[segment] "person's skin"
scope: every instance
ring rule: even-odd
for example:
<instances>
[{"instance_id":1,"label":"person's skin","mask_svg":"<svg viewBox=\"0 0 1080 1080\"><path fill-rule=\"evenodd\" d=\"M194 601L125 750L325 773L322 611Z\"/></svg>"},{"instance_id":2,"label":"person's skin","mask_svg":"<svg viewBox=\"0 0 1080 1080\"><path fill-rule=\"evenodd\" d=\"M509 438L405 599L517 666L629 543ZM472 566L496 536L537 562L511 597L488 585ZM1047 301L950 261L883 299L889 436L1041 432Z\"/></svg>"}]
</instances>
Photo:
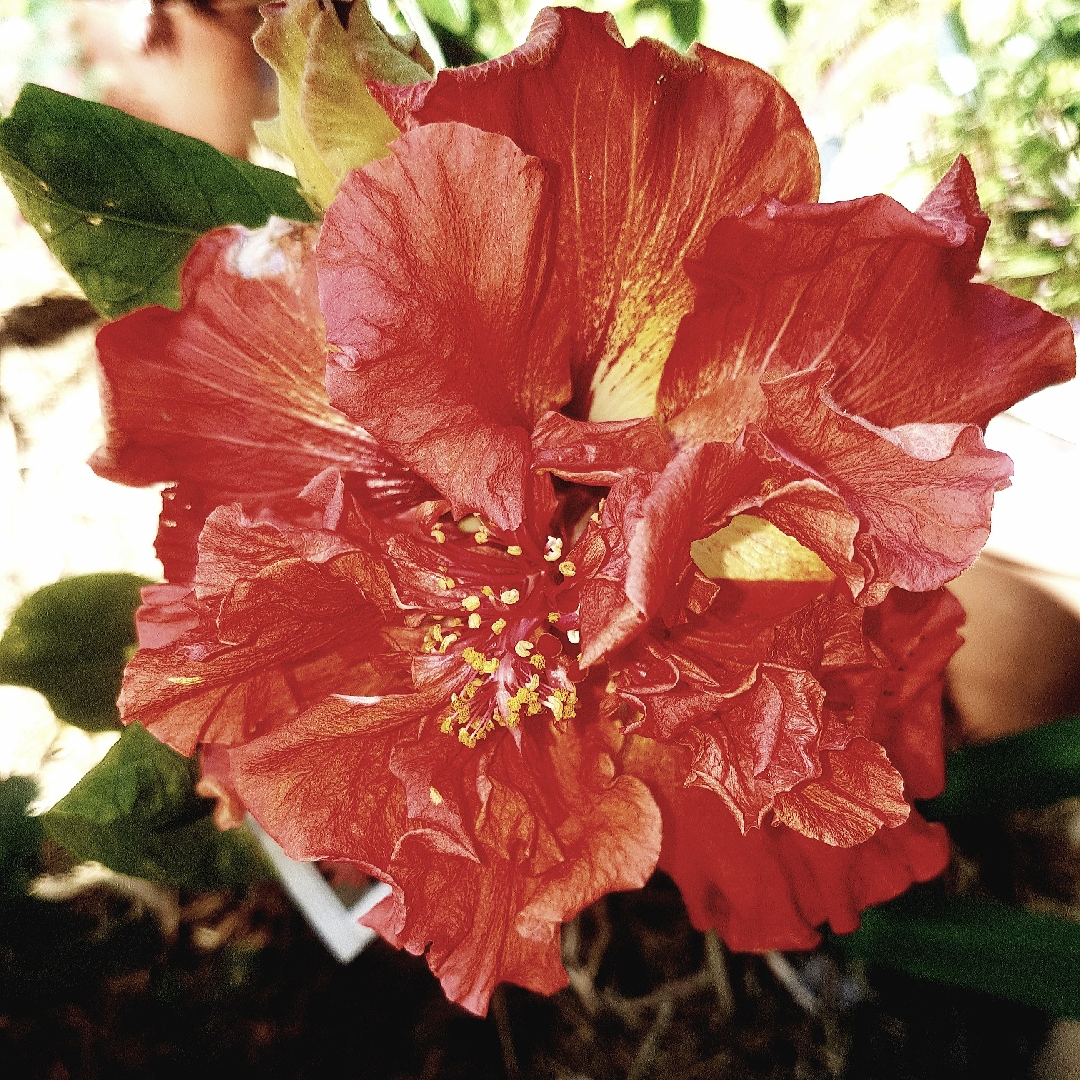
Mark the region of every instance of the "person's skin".
<instances>
[{"instance_id":1,"label":"person's skin","mask_svg":"<svg viewBox=\"0 0 1080 1080\"><path fill-rule=\"evenodd\" d=\"M964 605L968 620L961 632L966 642L955 656L948 669L949 693L958 715L957 742L983 741L1030 728L1058 717L1080 714L1080 618L1032 580L1030 572L985 554L949 587Z\"/></svg>"},{"instance_id":2,"label":"person's skin","mask_svg":"<svg viewBox=\"0 0 1080 1080\"><path fill-rule=\"evenodd\" d=\"M250 40L261 19L253 3L219 0L206 12L178 0L169 0L156 6L143 42L134 41L138 8L115 0L82 0L76 11L77 29L88 63L103 75L107 85L101 99L131 114L203 140L229 154L245 158L253 141L252 121L276 113L276 87L272 73L255 52Z\"/></svg>"}]
</instances>

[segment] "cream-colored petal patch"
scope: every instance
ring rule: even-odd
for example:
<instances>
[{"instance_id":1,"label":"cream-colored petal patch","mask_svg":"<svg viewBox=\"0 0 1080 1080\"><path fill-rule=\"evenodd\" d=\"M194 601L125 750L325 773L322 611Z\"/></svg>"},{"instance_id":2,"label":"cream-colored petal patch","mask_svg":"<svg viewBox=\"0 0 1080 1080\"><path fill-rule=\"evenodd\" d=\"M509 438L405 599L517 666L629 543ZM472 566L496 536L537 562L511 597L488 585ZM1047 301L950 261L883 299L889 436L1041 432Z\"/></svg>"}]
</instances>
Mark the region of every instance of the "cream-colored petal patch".
<instances>
[{"instance_id":1,"label":"cream-colored petal patch","mask_svg":"<svg viewBox=\"0 0 1080 1080\"><path fill-rule=\"evenodd\" d=\"M700 570L710 579L798 581L829 581L834 575L815 553L767 521L748 515L739 515L727 526L705 539L694 542L691 546L691 557Z\"/></svg>"}]
</instances>

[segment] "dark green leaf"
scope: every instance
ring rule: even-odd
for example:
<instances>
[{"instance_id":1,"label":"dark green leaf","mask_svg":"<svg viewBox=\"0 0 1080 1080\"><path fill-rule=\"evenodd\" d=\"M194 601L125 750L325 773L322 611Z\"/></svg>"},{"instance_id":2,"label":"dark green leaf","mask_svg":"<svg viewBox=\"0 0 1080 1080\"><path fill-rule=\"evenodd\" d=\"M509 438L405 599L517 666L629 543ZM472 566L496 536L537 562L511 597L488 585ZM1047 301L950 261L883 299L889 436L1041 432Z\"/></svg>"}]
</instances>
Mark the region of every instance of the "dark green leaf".
<instances>
[{"instance_id":1,"label":"dark green leaf","mask_svg":"<svg viewBox=\"0 0 1080 1080\"><path fill-rule=\"evenodd\" d=\"M0 901L25 894L30 881L39 870L39 853L44 836L41 819L27 814L27 809L37 792L37 786L32 779L22 776L12 776L0 782Z\"/></svg>"},{"instance_id":2,"label":"dark green leaf","mask_svg":"<svg viewBox=\"0 0 1080 1080\"><path fill-rule=\"evenodd\" d=\"M863 912L860 930L837 939L848 953L868 961L897 968L919 977L986 992L1040 1008L1059 1016L1080 1019L1080 923L1030 912L991 900L967 897L948 897L932 892L920 892Z\"/></svg>"},{"instance_id":3,"label":"dark green leaf","mask_svg":"<svg viewBox=\"0 0 1080 1080\"><path fill-rule=\"evenodd\" d=\"M291 177L225 155L203 142L132 117L116 109L30 84L23 89L10 115L0 122L0 170L24 214L103 316L112 318L147 304L179 305L178 270L197 237L215 227L235 223L257 228L273 215L309 222L314 216Z\"/></svg>"},{"instance_id":4,"label":"dark green leaf","mask_svg":"<svg viewBox=\"0 0 1080 1080\"><path fill-rule=\"evenodd\" d=\"M195 795L196 765L156 740L137 724L130 725L99 765L94 768L42 819L47 833L79 858L98 861L118 872L190 889L215 889L243 883L269 874L255 841L244 830L218 831L210 815L212 803Z\"/></svg>"},{"instance_id":5,"label":"dark green leaf","mask_svg":"<svg viewBox=\"0 0 1080 1080\"><path fill-rule=\"evenodd\" d=\"M92 731L120 727L115 703L119 692L122 672L131 648L136 644L134 613L139 604L139 589L149 581L130 573L99 573L66 579L38 590L20 605L0 641L0 683L28 686L44 694L58 718Z\"/></svg>"},{"instance_id":6,"label":"dark green leaf","mask_svg":"<svg viewBox=\"0 0 1080 1080\"><path fill-rule=\"evenodd\" d=\"M920 806L921 812L932 820L949 820L967 816L1008 814L1017 810L1050 805L1065 798L1080 796L1080 717L1059 720L992 742L966 748L948 755L946 769L946 789L940 796Z\"/></svg>"}]
</instances>

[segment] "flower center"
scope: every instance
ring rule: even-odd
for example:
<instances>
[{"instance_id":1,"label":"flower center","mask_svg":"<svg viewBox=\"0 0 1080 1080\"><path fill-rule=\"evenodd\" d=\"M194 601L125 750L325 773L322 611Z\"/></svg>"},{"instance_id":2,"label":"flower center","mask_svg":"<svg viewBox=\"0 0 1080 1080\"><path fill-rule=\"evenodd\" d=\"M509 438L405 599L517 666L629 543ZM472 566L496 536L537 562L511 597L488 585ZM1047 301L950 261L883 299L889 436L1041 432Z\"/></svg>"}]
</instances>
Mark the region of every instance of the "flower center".
<instances>
[{"instance_id":1,"label":"flower center","mask_svg":"<svg viewBox=\"0 0 1080 1080\"><path fill-rule=\"evenodd\" d=\"M516 730L524 718L549 711L558 724L574 717L577 698L574 682L582 677L577 667L578 641L578 585L574 563L562 557L562 541L549 537L544 549L525 552L519 543L500 544L483 525L472 536L491 555L478 566L476 559L454 560L452 545L432 534L449 559L439 566L438 588L443 592L422 624L425 633L418 664L421 680L436 679L451 690L450 705L440 724L442 732L455 735L462 744L471 748L498 727ZM450 615L446 610L456 603L456 611Z\"/></svg>"}]
</instances>

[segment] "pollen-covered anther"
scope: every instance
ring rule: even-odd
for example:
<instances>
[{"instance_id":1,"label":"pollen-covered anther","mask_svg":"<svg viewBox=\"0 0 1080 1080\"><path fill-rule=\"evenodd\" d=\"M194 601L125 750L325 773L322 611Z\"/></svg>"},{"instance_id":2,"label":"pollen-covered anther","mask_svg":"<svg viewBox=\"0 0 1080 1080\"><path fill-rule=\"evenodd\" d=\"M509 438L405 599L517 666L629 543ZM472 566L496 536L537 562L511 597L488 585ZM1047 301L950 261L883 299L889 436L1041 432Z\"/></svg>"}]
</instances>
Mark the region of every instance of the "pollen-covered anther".
<instances>
[{"instance_id":1,"label":"pollen-covered anther","mask_svg":"<svg viewBox=\"0 0 1080 1080\"><path fill-rule=\"evenodd\" d=\"M482 524L481 525L474 534L474 540L476 544L481 545L488 543L490 538L490 534L488 528Z\"/></svg>"},{"instance_id":2,"label":"pollen-covered anther","mask_svg":"<svg viewBox=\"0 0 1080 1080\"><path fill-rule=\"evenodd\" d=\"M481 589L481 593L493 601L495 597L494 591L491 586L487 585L483 585Z\"/></svg>"},{"instance_id":3,"label":"pollen-covered anther","mask_svg":"<svg viewBox=\"0 0 1080 1080\"><path fill-rule=\"evenodd\" d=\"M514 651L518 656L523 658L528 657L535 647L532 642L525 640L519 640L514 647Z\"/></svg>"},{"instance_id":4,"label":"pollen-covered anther","mask_svg":"<svg viewBox=\"0 0 1080 1080\"><path fill-rule=\"evenodd\" d=\"M577 698L575 690L555 689L550 696L543 703L552 713L557 721L573 718L577 714L575 709Z\"/></svg>"},{"instance_id":5,"label":"pollen-covered anther","mask_svg":"<svg viewBox=\"0 0 1080 1080\"><path fill-rule=\"evenodd\" d=\"M539 653L534 653L529 659L530 664L538 670L543 670L546 666L546 660L543 654Z\"/></svg>"},{"instance_id":6,"label":"pollen-covered anther","mask_svg":"<svg viewBox=\"0 0 1080 1080\"><path fill-rule=\"evenodd\" d=\"M511 588L503 591L499 597L502 603L509 605L517 603L520 599L520 594L519 590Z\"/></svg>"},{"instance_id":7,"label":"pollen-covered anther","mask_svg":"<svg viewBox=\"0 0 1080 1080\"><path fill-rule=\"evenodd\" d=\"M431 537L439 544L444 544L446 541L446 537L441 524L435 524L430 531Z\"/></svg>"},{"instance_id":8,"label":"pollen-covered anther","mask_svg":"<svg viewBox=\"0 0 1080 1080\"><path fill-rule=\"evenodd\" d=\"M483 674L492 674L500 667L498 658L489 658L475 648L467 647L462 651L462 659L477 672Z\"/></svg>"},{"instance_id":9,"label":"pollen-covered anther","mask_svg":"<svg viewBox=\"0 0 1080 1080\"><path fill-rule=\"evenodd\" d=\"M449 590L455 588L455 582L453 578L447 576L443 576L438 579L438 586L444 590Z\"/></svg>"},{"instance_id":10,"label":"pollen-covered anther","mask_svg":"<svg viewBox=\"0 0 1080 1080\"><path fill-rule=\"evenodd\" d=\"M480 628L482 621L481 616L477 613L472 613L468 619L468 626L472 629L476 629Z\"/></svg>"},{"instance_id":11,"label":"pollen-covered anther","mask_svg":"<svg viewBox=\"0 0 1080 1080\"><path fill-rule=\"evenodd\" d=\"M549 612L547 618L549 623L553 625L557 624L560 620L561 616L560 612L556 611L551 611L553 612Z\"/></svg>"},{"instance_id":12,"label":"pollen-covered anther","mask_svg":"<svg viewBox=\"0 0 1080 1080\"><path fill-rule=\"evenodd\" d=\"M499 618L492 624L491 629L494 634L497 635L501 634L505 628L507 624L506 620L502 618Z\"/></svg>"},{"instance_id":13,"label":"pollen-covered anther","mask_svg":"<svg viewBox=\"0 0 1080 1080\"><path fill-rule=\"evenodd\" d=\"M558 565L559 572L565 577L572 577L576 575L576 566L571 560L565 560Z\"/></svg>"},{"instance_id":14,"label":"pollen-covered anther","mask_svg":"<svg viewBox=\"0 0 1080 1080\"><path fill-rule=\"evenodd\" d=\"M523 549L518 545L509 545L506 550L508 555L515 556L521 556Z\"/></svg>"},{"instance_id":15,"label":"pollen-covered anther","mask_svg":"<svg viewBox=\"0 0 1080 1080\"><path fill-rule=\"evenodd\" d=\"M562 557L563 541L560 537L549 536L546 541L544 557L545 561L552 562L558 562Z\"/></svg>"},{"instance_id":16,"label":"pollen-covered anther","mask_svg":"<svg viewBox=\"0 0 1080 1080\"><path fill-rule=\"evenodd\" d=\"M479 608L481 603L480 597L475 595L469 595L462 600L461 603L462 608L468 611L473 612Z\"/></svg>"}]
</instances>

